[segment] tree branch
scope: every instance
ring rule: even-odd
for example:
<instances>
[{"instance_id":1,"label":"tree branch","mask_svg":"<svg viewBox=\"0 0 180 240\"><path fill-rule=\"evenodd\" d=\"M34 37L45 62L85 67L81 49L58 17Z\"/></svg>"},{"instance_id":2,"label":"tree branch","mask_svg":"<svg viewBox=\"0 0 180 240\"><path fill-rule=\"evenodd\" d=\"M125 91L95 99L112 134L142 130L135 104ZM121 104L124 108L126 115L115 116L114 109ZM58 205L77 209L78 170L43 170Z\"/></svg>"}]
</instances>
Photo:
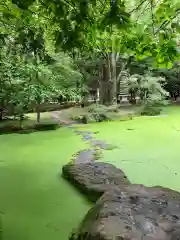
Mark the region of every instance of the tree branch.
<instances>
[{"instance_id":1,"label":"tree branch","mask_svg":"<svg viewBox=\"0 0 180 240\"><path fill-rule=\"evenodd\" d=\"M153 35L155 35L155 24L154 19L153 6L153 0L150 0L151 12L152 23L152 27Z\"/></svg>"},{"instance_id":2,"label":"tree branch","mask_svg":"<svg viewBox=\"0 0 180 240\"><path fill-rule=\"evenodd\" d=\"M133 12L138 10L143 4L144 3L148 0L143 0L140 4L129 12L129 14L132 14Z\"/></svg>"},{"instance_id":3,"label":"tree branch","mask_svg":"<svg viewBox=\"0 0 180 240\"><path fill-rule=\"evenodd\" d=\"M165 27L174 19L180 14L180 8L176 10L176 15L171 17L170 20L165 20L155 32L156 35L163 27Z\"/></svg>"},{"instance_id":4,"label":"tree branch","mask_svg":"<svg viewBox=\"0 0 180 240\"><path fill-rule=\"evenodd\" d=\"M137 22L138 21L140 16L145 14L143 13L149 9L148 5L149 7L149 1L142 10L140 14L138 15L136 20L135 21L136 24ZM148 8L147 9L147 7L148 7Z\"/></svg>"}]
</instances>

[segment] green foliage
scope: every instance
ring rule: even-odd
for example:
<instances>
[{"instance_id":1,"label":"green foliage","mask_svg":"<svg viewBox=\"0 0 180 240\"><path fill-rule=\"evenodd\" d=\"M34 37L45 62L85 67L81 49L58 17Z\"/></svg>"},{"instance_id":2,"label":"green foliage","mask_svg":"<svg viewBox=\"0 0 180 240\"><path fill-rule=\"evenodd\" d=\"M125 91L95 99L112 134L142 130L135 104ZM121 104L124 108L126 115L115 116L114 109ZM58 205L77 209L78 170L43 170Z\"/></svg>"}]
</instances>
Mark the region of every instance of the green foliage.
<instances>
[{"instance_id":1,"label":"green foliage","mask_svg":"<svg viewBox=\"0 0 180 240\"><path fill-rule=\"evenodd\" d=\"M97 104L93 104L88 107L82 108L84 110L78 114L73 114L71 117L72 119L82 123L98 122L101 122L115 119L119 119L120 117L119 112L117 106L110 106L108 107L103 105Z\"/></svg>"},{"instance_id":2,"label":"green foliage","mask_svg":"<svg viewBox=\"0 0 180 240\"><path fill-rule=\"evenodd\" d=\"M175 0L164 0L157 2L147 0L143 1L107 0L109 1L82 0L54 1L46 0L39 1L35 0L2 0L0 4L0 51L1 59L0 74L1 78L0 83L0 107L1 113L9 104L14 106L14 110L21 118L30 103L34 103L38 113L39 106L44 102L57 100L61 102L71 100L79 101L85 96L88 91L99 83L99 79L106 78L110 91L109 97L110 101L117 96L117 88L121 75L121 71L129 65L129 59L133 56L140 61L151 58L151 68L171 68L174 62L179 59L179 53L178 49L179 39L179 3ZM155 95L166 95L160 84L152 78L145 77L141 79L139 84L130 82L130 86L134 84L137 86L130 87L133 92L140 95L142 99L147 98L146 94L148 94L148 98L156 91ZM102 73L102 69L108 70L106 74Z\"/></svg>"},{"instance_id":3,"label":"green foliage","mask_svg":"<svg viewBox=\"0 0 180 240\"><path fill-rule=\"evenodd\" d=\"M16 120L7 120L3 121L0 125L0 134L4 134L19 133L29 133L37 131L41 131L54 130L58 129L60 126L59 124L52 122L46 122L38 124L37 124L33 122L28 122L28 121L26 118L20 126L19 122Z\"/></svg>"},{"instance_id":4,"label":"green foliage","mask_svg":"<svg viewBox=\"0 0 180 240\"><path fill-rule=\"evenodd\" d=\"M126 53L136 55L137 59L143 58L151 55L155 60L154 64L157 66L164 66L169 68L172 64L172 61L178 58L179 54L177 50L177 40L179 28L178 16L180 12L178 2L174 0L173 1L165 0L158 3L146 0L141 2L137 1L111 0L106 1L80 0L59 1L59 2L47 0L38 1L34 0L13 0L13 5L10 0L3 0L1 7L6 14L11 16L13 20L18 18L22 20L23 24L31 29L27 35L29 40L32 39L33 32L36 32L35 39L33 36L33 43L27 45L39 48L39 44L44 42L47 50L52 52L55 45L67 51L73 51L78 49L85 50L101 51L101 53L119 48L123 49ZM4 14L5 22L8 21Z\"/></svg>"},{"instance_id":5,"label":"green foliage","mask_svg":"<svg viewBox=\"0 0 180 240\"><path fill-rule=\"evenodd\" d=\"M117 105L106 106L104 105L98 104L94 104L89 107L88 108L88 112L93 113L112 112L118 112L119 109L118 109Z\"/></svg>"},{"instance_id":6,"label":"green foliage","mask_svg":"<svg viewBox=\"0 0 180 240\"><path fill-rule=\"evenodd\" d=\"M159 98L163 99L163 98L168 96L168 93L164 90L163 86L165 82L164 78L160 77L156 77L151 75L151 73L148 73L144 75L139 75L137 74L131 75L129 79L128 80L129 88L130 92L134 92L135 94L135 95L139 96L141 100L142 100L145 104L148 99L152 99L152 101L157 102Z\"/></svg>"},{"instance_id":7,"label":"green foliage","mask_svg":"<svg viewBox=\"0 0 180 240\"><path fill-rule=\"evenodd\" d=\"M75 116L72 117L73 121L74 120L81 123L86 124L89 122L89 116L86 114L83 115Z\"/></svg>"},{"instance_id":8,"label":"green foliage","mask_svg":"<svg viewBox=\"0 0 180 240\"><path fill-rule=\"evenodd\" d=\"M108 116L106 116L108 115L102 112L98 113L93 113L92 115L96 122L101 122L105 121L110 120Z\"/></svg>"},{"instance_id":9,"label":"green foliage","mask_svg":"<svg viewBox=\"0 0 180 240\"><path fill-rule=\"evenodd\" d=\"M55 130L59 128L59 124L55 123L41 123L39 124L35 124L34 127L35 130L40 131Z\"/></svg>"},{"instance_id":10,"label":"green foliage","mask_svg":"<svg viewBox=\"0 0 180 240\"><path fill-rule=\"evenodd\" d=\"M141 102L144 106L141 113L143 115L156 115L160 114L161 110L161 106L168 104L168 102L166 99L168 96L168 92L165 91L163 87L164 83L164 78L160 77L156 77L149 74L144 75L140 75L134 74L136 75L132 75L129 79L129 86L130 92L134 94L135 96L139 96L141 100Z\"/></svg>"},{"instance_id":11,"label":"green foliage","mask_svg":"<svg viewBox=\"0 0 180 240\"><path fill-rule=\"evenodd\" d=\"M31 32L31 36L27 35L22 44L19 37L23 33L20 30L19 35L5 36L4 41L0 45L0 108L1 112L8 112L10 107L11 111L8 113L16 115L23 119L23 115L30 105L34 104L34 107L38 109L40 104L57 99L61 97L66 100L72 100L80 98L81 92L81 88L77 88L77 82L81 82L81 74L75 69L72 61L69 56L62 53L56 54L49 56L45 51L44 46L36 43L35 33ZM29 31L24 29L25 33Z\"/></svg>"},{"instance_id":12,"label":"green foliage","mask_svg":"<svg viewBox=\"0 0 180 240\"><path fill-rule=\"evenodd\" d=\"M155 106L145 105L142 110L141 113L141 115L151 116L155 116L160 114L162 109L159 107Z\"/></svg>"}]
</instances>

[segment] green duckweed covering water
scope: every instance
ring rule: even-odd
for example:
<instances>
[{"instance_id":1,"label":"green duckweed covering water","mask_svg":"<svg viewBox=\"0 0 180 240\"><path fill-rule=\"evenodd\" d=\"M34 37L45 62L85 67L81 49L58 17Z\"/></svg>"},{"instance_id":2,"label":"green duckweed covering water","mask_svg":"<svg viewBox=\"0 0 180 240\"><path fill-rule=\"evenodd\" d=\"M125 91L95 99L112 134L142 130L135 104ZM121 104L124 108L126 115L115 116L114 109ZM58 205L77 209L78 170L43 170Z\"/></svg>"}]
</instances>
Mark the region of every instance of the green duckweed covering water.
<instances>
[{"instance_id":1,"label":"green duckweed covering water","mask_svg":"<svg viewBox=\"0 0 180 240\"><path fill-rule=\"evenodd\" d=\"M90 208L90 204L86 202L85 198L78 193L74 188L61 178L60 174L62 165L67 163L73 154L81 149L87 148L85 143L81 141L79 136L74 135L71 130L63 128L59 130L50 132L43 132L21 135L23 134L0 135L0 208L3 224L3 240L67 240L72 228L77 227L79 222L88 210Z\"/></svg>"},{"instance_id":2,"label":"green duckweed covering water","mask_svg":"<svg viewBox=\"0 0 180 240\"><path fill-rule=\"evenodd\" d=\"M82 149L90 147L84 142L69 129L63 128L59 130L50 132L42 132L24 135L1 135L0 138L0 210L3 222L3 240L67 240L72 228L76 228L79 222L91 206L76 190L60 177L61 167L69 161L72 155ZM131 182L136 183L141 183L149 186L156 185L160 185L172 188L180 191L180 114L180 107L167 108L163 117L138 117L128 121L120 121L105 123L77 126L81 129L98 132L95 138L104 140L118 147L117 149L103 151L103 155L101 161L109 162L124 170Z\"/></svg>"},{"instance_id":3,"label":"green duckweed covering water","mask_svg":"<svg viewBox=\"0 0 180 240\"><path fill-rule=\"evenodd\" d=\"M131 182L134 183L144 184L148 186L160 185L180 191L180 113L180 106L174 107L166 108L162 116L152 117L137 117L132 120L126 121L120 121L97 124L93 124L80 128L83 129L99 132L95 138L104 140L118 147L117 149L108 151L103 151L103 158L99 161L105 161L111 163L124 170Z\"/></svg>"}]
</instances>

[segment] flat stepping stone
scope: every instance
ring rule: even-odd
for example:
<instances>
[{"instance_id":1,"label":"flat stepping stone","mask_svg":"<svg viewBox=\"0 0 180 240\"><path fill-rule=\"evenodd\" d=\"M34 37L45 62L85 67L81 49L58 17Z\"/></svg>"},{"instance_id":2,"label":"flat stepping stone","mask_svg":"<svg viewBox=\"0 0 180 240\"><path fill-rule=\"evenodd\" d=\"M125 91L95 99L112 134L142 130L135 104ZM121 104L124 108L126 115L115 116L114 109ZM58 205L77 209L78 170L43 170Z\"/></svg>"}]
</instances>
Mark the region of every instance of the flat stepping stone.
<instances>
[{"instance_id":1,"label":"flat stepping stone","mask_svg":"<svg viewBox=\"0 0 180 240\"><path fill-rule=\"evenodd\" d=\"M93 149L87 149L89 150L84 150L80 151L77 155L75 155L74 163L76 164L87 163L91 162L95 160L95 156L94 155L96 151Z\"/></svg>"},{"instance_id":2,"label":"flat stepping stone","mask_svg":"<svg viewBox=\"0 0 180 240\"><path fill-rule=\"evenodd\" d=\"M75 133L81 135L92 135L93 133L94 132L80 130L75 130Z\"/></svg>"},{"instance_id":3,"label":"flat stepping stone","mask_svg":"<svg viewBox=\"0 0 180 240\"><path fill-rule=\"evenodd\" d=\"M111 164L100 162L96 162L84 163L76 164L76 162L74 163L70 163L66 165L63 166L62 171L64 178L65 178L71 182L81 191L85 194L86 194L87 198L92 201L97 201L101 195L112 187L117 186L121 186L129 184L131 184L122 170L117 168ZM86 159L83 160L86 161Z\"/></svg>"},{"instance_id":4,"label":"flat stepping stone","mask_svg":"<svg viewBox=\"0 0 180 240\"><path fill-rule=\"evenodd\" d=\"M110 149L108 150L112 149L117 148L111 144L109 144L102 140L93 140L90 142L93 147L98 147L102 149L106 150Z\"/></svg>"},{"instance_id":5,"label":"flat stepping stone","mask_svg":"<svg viewBox=\"0 0 180 240\"><path fill-rule=\"evenodd\" d=\"M91 135L86 135L82 137L83 140L88 141L93 139L93 136Z\"/></svg>"}]
</instances>

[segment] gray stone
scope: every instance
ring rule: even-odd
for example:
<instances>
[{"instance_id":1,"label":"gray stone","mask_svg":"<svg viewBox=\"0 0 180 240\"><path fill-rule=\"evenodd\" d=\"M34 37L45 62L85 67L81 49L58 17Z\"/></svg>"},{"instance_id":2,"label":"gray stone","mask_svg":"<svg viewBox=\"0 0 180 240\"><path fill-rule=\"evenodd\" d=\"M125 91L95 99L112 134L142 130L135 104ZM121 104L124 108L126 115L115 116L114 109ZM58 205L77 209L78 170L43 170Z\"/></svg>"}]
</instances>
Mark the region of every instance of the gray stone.
<instances>
[{"instance_id":1,"label":"gray stone","mask_svg":"<svg viewBox=\"0 0 180 240\"><path fill-rule=\"evenodd\" d=\"M89 211L78 228L69 239L74 240L176 240L180 239L180 202L172 198L177 195L177 192L170 190L170 197L168 194L168 189L164 189L160 187L151 188L147 188L141 185L129 185L126 189L114 188L104 194ZM164 192L165 193L164 198L159 196Z\"/></svg>"},{"instance_id":2,"label":"gray stone","mask_svg":"<svg viewBox=\"0 0 180 240\"><path fill-rule=\"evenodd\" d=\"M79 189L84 193L86 194L88 198L92 201L97 201L101 195L112 187L121 185L119 186L130 184L129 180L128 180L123 171L110 164L101 162L92 162L90 163L80 164L76 164L70 163L64 166L63 165L62 172L64 177L70 181Z\"/></svg>"},{"instance_id":3,"label":"gray stone","mask_svg":"<svg viewBox=\"0 0 180 240\"><path fill-rule=\"evenodd\" d=\"M96 150L94 149L89 149L87 150L83 150L78 153L75 157L74 162L76 164L84 163L88 163L94 161L95 155L94 157Z\"/></svg>"}]
</instances>

